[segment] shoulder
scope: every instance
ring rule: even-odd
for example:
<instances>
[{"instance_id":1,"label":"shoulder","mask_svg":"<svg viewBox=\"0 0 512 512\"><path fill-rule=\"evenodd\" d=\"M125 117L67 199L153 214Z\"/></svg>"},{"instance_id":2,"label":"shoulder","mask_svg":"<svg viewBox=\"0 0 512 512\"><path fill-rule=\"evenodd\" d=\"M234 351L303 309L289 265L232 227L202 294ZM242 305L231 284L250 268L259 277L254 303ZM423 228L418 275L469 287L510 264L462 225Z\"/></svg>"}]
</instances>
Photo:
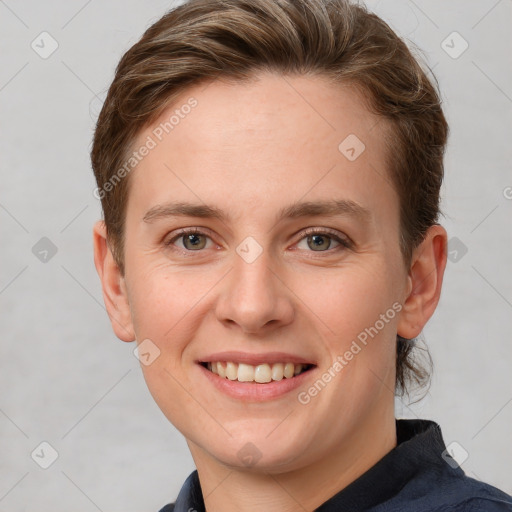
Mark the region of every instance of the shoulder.
<instances>
[{"instance_id":1,"label":"shoulder","mask_svg":"<svg viewBox=\"0 0 512 512\"><path fill-rule=\"evenodd\" d=\"M401 450L402 454L396 465L409 466L407 472L411 475L395 497L398 510L404 509L405 504L416 512L512 512L512 497L496 487L468 476L451 455L446 446L439 425L429 420L397 420L397 439L403 441L397 446L396 453Z\"/></svg>"},{"instance_id":2,"label":"shoulder","mask_svg":"<svg viewBox=\"0 0 512 512\"><path fill-rule=\"evenodd\" d=\"M508 512L512 512L512 501L505 501L498 499L491 499L477 497L471 498L457 504L446 506L432 510L432 512Z\"/></svg>"},{"instance_id":3,"label":"shoulder","mask_svg":"<svg viewBox=\"0 0 512 512\"><path fill-rule=\"evenodd\" d=\"M175 507L175 503L171 503L166 505L161 509L160 508L159 512L173 512Z\"/></svg>"},{"instance_id":4,"label":"shoulder","mask_svg":"<svg viewBox=\"0 0 512 512\"><path fill-rule=\"evenodd\" d=\"M438 496L434 507L428 506L421 510L433 512L512 512L512 497L497 488L464 475L462 477L452 482L451 485L444 486L440 486Z\"/></svg>"}]
</instances>

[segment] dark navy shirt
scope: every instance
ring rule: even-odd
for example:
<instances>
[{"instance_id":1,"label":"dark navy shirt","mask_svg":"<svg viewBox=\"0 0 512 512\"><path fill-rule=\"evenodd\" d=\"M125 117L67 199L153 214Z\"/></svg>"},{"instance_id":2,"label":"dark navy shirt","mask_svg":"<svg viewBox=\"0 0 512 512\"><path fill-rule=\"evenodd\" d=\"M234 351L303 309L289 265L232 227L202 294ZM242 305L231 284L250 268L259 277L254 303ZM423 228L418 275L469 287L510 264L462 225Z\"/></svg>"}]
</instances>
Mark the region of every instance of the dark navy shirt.
<instances>
[{"instance_id":1,"label":"dark navy shirt","mask_svg":"<svg viewBox=\"0 0 512 512\"><path fill-rule=\"evenodd\" d=\"M403 512L407 511L420 512L512 512L512 497L496 488L467 476L446 450L440 427L435 422L427 420L401 420L396 420L397 446L357 479L320 506L316 511L321 512ZM162 508L159 512L206 512L198 476L197 469L186 480L175 502ZM512 479L512 469L508 476Z\"/></svg>"}]
</instances>

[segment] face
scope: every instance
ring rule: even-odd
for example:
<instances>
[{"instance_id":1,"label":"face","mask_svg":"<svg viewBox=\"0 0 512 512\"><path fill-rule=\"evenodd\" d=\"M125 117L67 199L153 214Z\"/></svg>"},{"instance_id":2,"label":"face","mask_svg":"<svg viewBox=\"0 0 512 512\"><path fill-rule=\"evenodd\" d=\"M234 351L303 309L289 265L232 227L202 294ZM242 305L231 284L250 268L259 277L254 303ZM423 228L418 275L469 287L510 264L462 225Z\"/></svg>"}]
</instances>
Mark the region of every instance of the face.
<instances>
[{"instance_id":1,"label":"face","mask_svg":"<svg viewBox=\"0 0 512 512\"><path fill-rule=\"evenodd\" d=\"M131 174L125 236L125 273L120 290L126 300L126 328L135 335L141 352L149 354L141 365L149 390L166 417L185 435L194 453L229 466L247 466L247 456L258 459L258 467L278 471L302 467L343 447L362 426L393 416L395 365L395 343L401 306L411 288L399 247L399 199L386 174L385 122L368 112L355 89L332 85L318 77L286 77L262 73L250 83L236 84L218 81L188 89L157 122L140 133L135 148L153 140L155 144ZM161 128L177 108L180 112L168 134Z\"/></svg>"}]
</instances>

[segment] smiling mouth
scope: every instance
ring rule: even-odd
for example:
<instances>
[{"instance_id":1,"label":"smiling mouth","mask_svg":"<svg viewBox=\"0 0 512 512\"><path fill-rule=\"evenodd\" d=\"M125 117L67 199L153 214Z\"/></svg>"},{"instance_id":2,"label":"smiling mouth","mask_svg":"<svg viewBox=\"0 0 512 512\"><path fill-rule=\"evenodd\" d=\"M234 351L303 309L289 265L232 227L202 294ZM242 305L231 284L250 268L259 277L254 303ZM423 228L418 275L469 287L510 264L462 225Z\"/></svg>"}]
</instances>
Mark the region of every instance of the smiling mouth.
<instances>
[{"instance_id":1,"label":"smiling mouth","mask_svg":"<svg viewBox=\"0 0 512 512\"><path fill-rule=\"evenodd\" d=\"M218 376L232 381L245 382L250 382L263 384L284 379L290 379L312 369L316 366L311 364L277 363L269 364L265 363L257 365L252 365L243 363L227 362L220 362L200 362L202 366Z\"/></svg>"}]
</instances>

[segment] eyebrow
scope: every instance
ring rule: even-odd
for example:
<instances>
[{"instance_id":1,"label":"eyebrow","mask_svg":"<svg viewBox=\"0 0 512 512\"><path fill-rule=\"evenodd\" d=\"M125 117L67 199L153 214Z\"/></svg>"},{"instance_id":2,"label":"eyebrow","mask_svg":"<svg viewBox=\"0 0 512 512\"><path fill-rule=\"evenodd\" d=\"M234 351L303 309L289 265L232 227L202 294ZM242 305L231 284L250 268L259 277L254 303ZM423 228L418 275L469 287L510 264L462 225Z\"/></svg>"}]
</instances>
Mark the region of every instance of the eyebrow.
<instances>
[{"instance_id":1,"label":"eyebrow","mask_svg":"<svg viewBox=\"0 0 512 512\"><path fill-rule=\"evenodd\" d=\"M310 216L346 216L353 217L365 223L369 223L371 216L371 212L359 204L351 200L343 199L338 200L312 201L307 202L295 203L281 209L276 216L276 220L287 218L293 219ZM143 217L143 221L149 223L155 220L171 217L182 216L219 219L223 222L229 221L230 217L229 215L217 207L205 204L197 204L181 202L173 202L162 205L158 205L148 210Z\"/></svg>"}]
</instances>

